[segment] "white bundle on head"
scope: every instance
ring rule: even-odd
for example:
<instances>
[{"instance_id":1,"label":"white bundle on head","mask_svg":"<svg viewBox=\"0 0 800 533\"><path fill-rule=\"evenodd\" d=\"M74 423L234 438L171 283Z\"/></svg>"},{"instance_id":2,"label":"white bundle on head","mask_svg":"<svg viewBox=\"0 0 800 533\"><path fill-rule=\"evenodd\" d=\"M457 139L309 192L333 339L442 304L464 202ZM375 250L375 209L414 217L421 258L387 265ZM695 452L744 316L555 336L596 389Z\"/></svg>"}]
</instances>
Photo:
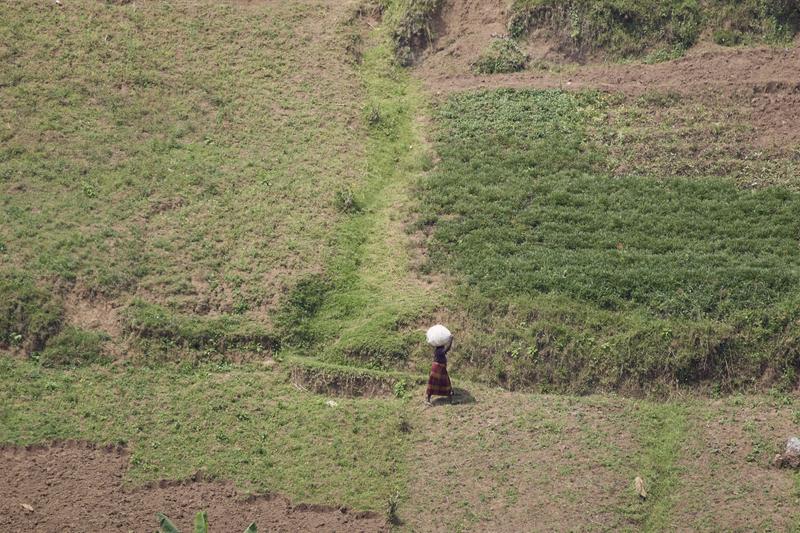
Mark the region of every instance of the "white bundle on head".
<instances>
[{"instance_id":1,"label":"white bundle on head","mask_svg":"<svg viewBox=\"0 0 800 533\"><path fill-rule=\"evenodd\" d=\"M447 328L440 324L437 324L428 329L426 335L427 341L430 345L435 347L444 346L448 344L452 338L452 334Z\"/></svg>"}]
</instances>

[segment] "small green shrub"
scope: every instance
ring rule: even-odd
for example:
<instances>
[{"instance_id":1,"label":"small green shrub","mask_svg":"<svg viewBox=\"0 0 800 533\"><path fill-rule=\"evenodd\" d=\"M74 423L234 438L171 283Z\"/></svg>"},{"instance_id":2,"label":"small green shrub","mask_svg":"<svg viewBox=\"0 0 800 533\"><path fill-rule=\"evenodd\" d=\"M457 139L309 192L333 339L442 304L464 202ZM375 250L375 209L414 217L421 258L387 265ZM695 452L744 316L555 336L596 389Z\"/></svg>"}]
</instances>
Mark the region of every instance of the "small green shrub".
<instances>
[{"instance_id":1,"label":"small green shrub","mask_svg":"<svg viewBox=\"0 0 800 533\"><path fill-rule=\"evenodd\" d=\"M682 45L677 45L670 48L661 48L647 54L643 59L643 63L649 64L664 63L662 62L672 61L681 57L685 54L685 49Z\"/></svg>"},{"instance_id":2,"label":"small green shrub","mask_svg":"<svg viewBox=\"0 0 800 533\"><path fill-rule=\"evenodd\" d=\"M363 208L360 201L357 198L353 190L350 187L337 190L334 197L334 205L337 211L346 214L352 214L361 212Z\"/></svg>"},{"instance_id":3,"label":"small green shrub","mask_svg":"<svg viewBox=\"0 0 800 533\"><path fill-rule=\"evenodd\" d=\"M524 69L528 60L528 55L520 47L517 42L509 38L500 38L492 40L488 50L475 61L472 66L473 71L480 74L510 73L520 71Z\"/></svg>"},{"instance_id":4,"label":"small green shrub","mask_svg":"<svg viewBox=\"0 0 800 533\"><path fill-rule=\"evenodd\" d=\"M395 397L401 399L407 398L409 394L408 385L407 381L405 379L401 379L396 382L393 389Z\"/></svg>"},{"instance_id":5,"label":"small green shrub","mask_svg":"<svg viewBox=\"0 0 800 533\"><path fill-rule=\"evenodd\" d=\"M37 286L31 278L19 272L2 272L0 276L0 348L7 348L11 346L18 346L30 352L41 351L49 338L58 332L63 320L63 307L59 300L54 297L51 291Z\"/></svg>"},{"instance_id":6,"label":"small green shrub","mask_svg":"<svg viewBox=\"0 0 800 533\"><path fill-rule=\"evenodd\" d=\"M400 497L399 493L393 493L389 498L387 502L387 508L386 512L387 518L387 522L392 525L397 525L401 523L398 513L400 501Z\"/></svg>"},{"instance_id":7,"label":"small green shrub","mask_svg":"<svg viewBox=\"0 0 800 533\"><path fill-rule=\"evenodd\" d=\"M344 39L345 52L351 63L359 66L363 60L363 53L364 43L360 34L354 32L345 34Z\"/></svg>"},{"instance_id":8,"label":"small green shrub","mask_svg":"<svg viewBox=\"0 0 800 533\"><path fill-rule=\"evenodd\" d=\"M39 360L44 367L74 367L97 363L107 363L109 359L104 351L103 344L110 339L107 334L84 330L70 326L65 328L55 336L49 339L44 350L39 355Z\"/></svg>"},{"instance_id":9,"label":"small green shrub","mask_svg":"<svg viewBox=\"0 0 800 533\"><path fill-rule=\"evenodd\" d=\"M727 29L718 29L713 32L713 41L717 44L724 46L736 46L742 44L744 41L745 37L743 33L737 30Z\"/></svg>"}]
</instances>

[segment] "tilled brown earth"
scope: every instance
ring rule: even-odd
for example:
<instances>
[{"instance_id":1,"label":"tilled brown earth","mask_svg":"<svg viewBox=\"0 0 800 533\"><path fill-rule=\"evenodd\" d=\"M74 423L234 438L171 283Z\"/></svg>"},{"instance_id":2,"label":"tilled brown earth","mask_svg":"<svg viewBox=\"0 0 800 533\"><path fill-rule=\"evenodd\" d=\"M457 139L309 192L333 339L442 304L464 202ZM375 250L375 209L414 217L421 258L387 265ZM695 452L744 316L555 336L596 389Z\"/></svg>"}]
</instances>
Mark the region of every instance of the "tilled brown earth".
<instances>
[{"instance_id":1,"label":"tilled brown earth","mask_svg":"<svg viewBox=\"0 0 800 533\"><path fill-rule=\"evenodd\" d=\"M165 481L130 490L123 487L123 478L128 466L129 454L125 448L113 446L101 447L79 442L64 442L51 445L25 448L13 447L0 448L0 532L120 531L151 532L157 528L156 513L163 512L183 531L191 531L194 515L199 510L207 511L211 528L216 531L243 531L249 523L255 522L260 531L387 531L385 519L370 513L356 513L330 507L294 505L281 496L247 496L239 492L231 483L205 479L201 475L186 481Z\"/></svg>"}]
</instances>

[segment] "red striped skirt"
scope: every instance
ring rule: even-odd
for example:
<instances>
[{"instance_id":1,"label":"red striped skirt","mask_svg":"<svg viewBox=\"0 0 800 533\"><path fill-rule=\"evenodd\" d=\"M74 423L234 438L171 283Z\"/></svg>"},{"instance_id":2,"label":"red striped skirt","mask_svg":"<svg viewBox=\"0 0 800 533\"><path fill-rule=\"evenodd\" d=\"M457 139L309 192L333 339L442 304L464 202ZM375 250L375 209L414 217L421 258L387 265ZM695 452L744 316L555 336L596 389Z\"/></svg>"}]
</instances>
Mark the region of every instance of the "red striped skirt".
<instances>
[{"instance_id":1,"label":"red striped skirt","mask_svg":"<svg viewBox=\"0 0 800 533\"><path fill-rule=\"evenodd\" d=\"M428 382L427 393L428 396L449 396L452 392L452 388L446 365L434 362L432 366Z\"/></svg>"}]
</instances>

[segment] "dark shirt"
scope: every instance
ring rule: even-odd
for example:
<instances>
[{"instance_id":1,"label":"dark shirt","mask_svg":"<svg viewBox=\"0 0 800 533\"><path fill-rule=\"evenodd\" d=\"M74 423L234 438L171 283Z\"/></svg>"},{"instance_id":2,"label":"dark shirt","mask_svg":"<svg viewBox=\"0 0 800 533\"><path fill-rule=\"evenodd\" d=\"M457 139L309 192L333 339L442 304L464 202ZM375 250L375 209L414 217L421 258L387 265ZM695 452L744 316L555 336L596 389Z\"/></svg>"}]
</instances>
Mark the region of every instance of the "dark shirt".
<instances>
[{"instance_id":1,"label":"dark shirt","mask_svg":"<svg viewBox=\"0 0 800 533\"><path fill-rule=\"evenodd\" d=\"M435 348L434 353L434 362L446 365L447 363L447 359L446 355L451 347L447 346L441 346Z\"/></svg>"}]
</instances>

